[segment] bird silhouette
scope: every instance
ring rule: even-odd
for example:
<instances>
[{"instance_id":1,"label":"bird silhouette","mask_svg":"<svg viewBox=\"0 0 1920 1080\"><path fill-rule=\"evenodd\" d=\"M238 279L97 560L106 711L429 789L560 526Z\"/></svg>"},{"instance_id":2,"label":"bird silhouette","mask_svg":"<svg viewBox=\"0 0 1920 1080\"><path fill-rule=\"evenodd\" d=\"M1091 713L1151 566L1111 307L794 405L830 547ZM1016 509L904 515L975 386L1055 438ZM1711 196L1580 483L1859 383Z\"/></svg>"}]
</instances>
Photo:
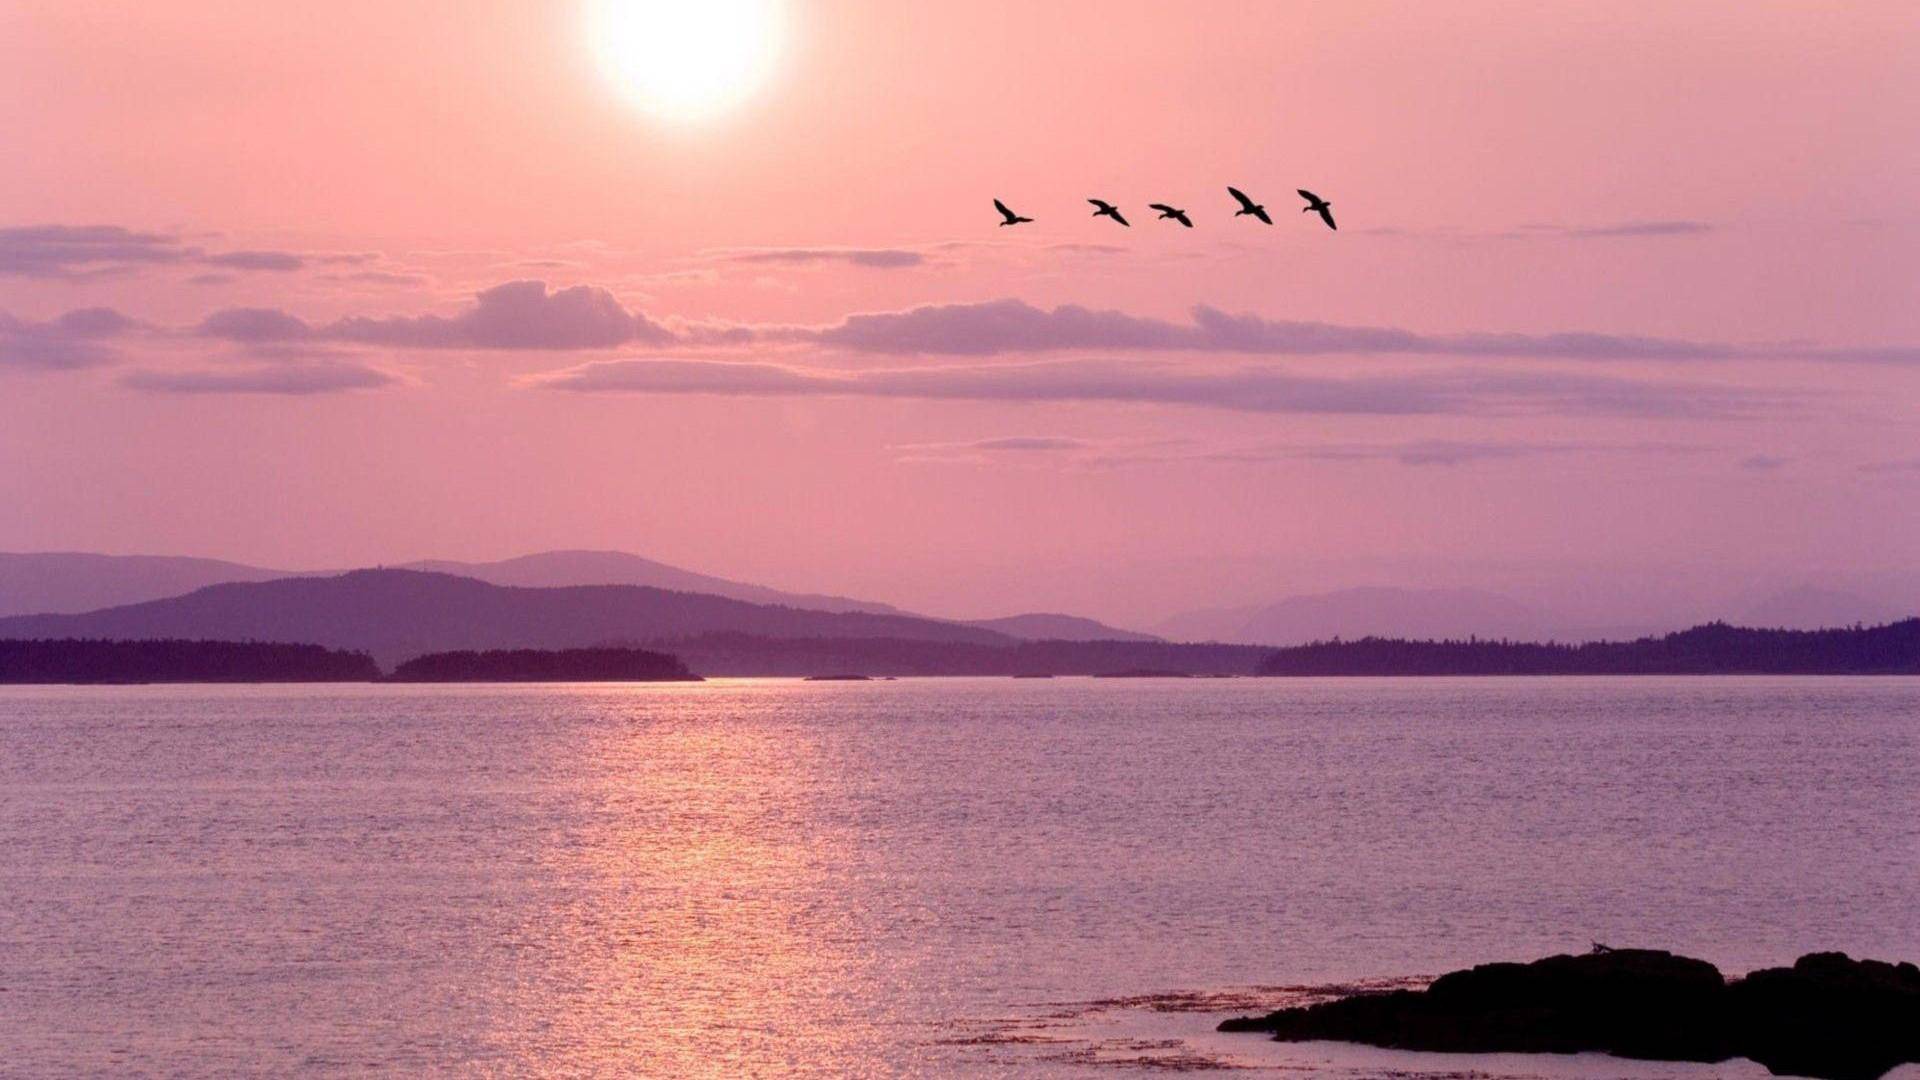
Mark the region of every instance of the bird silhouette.
<instances>
[{"instance_id":1,"label":"bird silhouette","mask_svg":"<svg viewBox=\"0 0 1920 1080\"><path fill-rule=\"evenodd\" d=\"M1035 219L1018 215L1010 209L998 198L993 200L996 208L1005 220L1000 223L1001 227L1031 222Z\"/></svg>"},{"instance_id":2,"label":"bird silhouette","mask_svg":"<svg viewBox=\"0 0 1920 1080\"><path fill-rule=\"evenodd\" d=\"M1166 204L1152 203L1149 207L1160 212L1157 219L1171 219L1188 228L1193 228L1191 220L1185 211L1174 208Z\"/></svg>"},{"instance_id":3,"label":"bird silhouette","mask_svg":"<svg viewBox=\"0 0 1920 1080\"><path fill-rule=\"evenodd\" d=\"M1108 216L1123 226L1130 226L1118 208L1100 199L1088 199L1087 201L1097 208L1092 216Z\"/></svg>"},{"instance_id":4,"label":"bird silhouette","mask_svg":"<svg viewBox=\"0 0 1920 1080\"><path fill-rule=\"evenodd\" d=\"M1250 215L1271 226L1272 222L1264 206L1257 204L1243 192L1231 186L1227 189L1233 198L1237 200L1241 208L1234 216L1241 216Z\"/></svg>"},{"instance_id":5,"label":"bird silhouette","mask_svg":"<svg viewBox=\"0 0 1920 1080\"><path fill-rule=\"evenodd\" d=\"M1331 204L1313 193L1304 189L1297 189L1299 195L1308 200L1309 206L1302 208L1302 213L1317 212L1328 227L1337 231L1337 226L1330 211Z\"/></svg>"}]
</instances>

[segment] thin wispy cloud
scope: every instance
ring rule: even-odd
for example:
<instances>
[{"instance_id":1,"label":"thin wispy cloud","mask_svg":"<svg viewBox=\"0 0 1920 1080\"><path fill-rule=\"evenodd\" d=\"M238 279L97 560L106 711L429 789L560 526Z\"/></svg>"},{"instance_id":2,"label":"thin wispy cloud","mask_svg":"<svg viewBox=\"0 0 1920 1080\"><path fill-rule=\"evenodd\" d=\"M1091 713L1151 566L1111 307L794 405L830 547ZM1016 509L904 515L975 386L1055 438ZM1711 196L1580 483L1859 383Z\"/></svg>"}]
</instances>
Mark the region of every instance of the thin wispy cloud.
<instances>
[{"instance_id":1,"label":"thin wispy cloud","mask_svg":"<svg viewBox=\"0 0 1920 1080\"><path fill-rule=\"evenodd\" d=\"M533 385L564 391L720 395L752 397L847 397L1040 403L1091 402L1169 405L1244 412L1359 415L1518 414L1665 417L1723 417L1749 415L1776 404L1756 391L1730 387L1678 384L1556 372L1453 371L1334 378L1304 375L1267 366L1242 366L1210 370L1147 362L1088 360L853 371L828 371L766 363L678 359L595 361L532 379Z\"/></svg>"},{"instance_id":2,"label":"thin wispy cloud","mask_svg":"<svg viewBox=\"0 0 1920 1080\"><path fill-rule=\"evenodd\" d=\"M360 270L343 273L321 274L319 280L337 283L383 286L410 287L426 284L429 280L425 275L410 272L379 270Z\"/></svg>"},{"instance_id":3,"label":"thin wispy cloud","mask_svg":"<svg viewBox=\"0 0 1920 1080\"><path fill-rule=\"evenodd\" d=\"M1636 220L1594 225L1537 224L1527 225L1500 235L1521 238L1539 238L1562 237L1582 239L1587 238L1636 238L1694 236L1718 231L1719 226L1709 222L1683 219L1663 219L1659 220Z\"/></svg>"},{"instance_id":4,"label":"thin wispy cloud","mask_svg":"<svg viewBox=\"0 0 1920 1080\"><path fill-rule=\"evenodd\" d=\"M1061 467L1104 468L1165 465L1263 465L1305 461L1335 463L1385 463L1413 467L1449 467L1537 458L1628 455L1691 456L1711 452L1707 446L1659 441L1618 442L1563 442L1427 439L1390 442L1271 442L1210 447L1190 439L1132 440L1092 440L1061 436L1036 436L909 444L894 447L906 461L954 464L1047 463Z\"/></svg>"},{"instance_id":5,"label":"thin wispy cloud","mask_svg":"<svg viewBox=\"0 0 1920 1080\"><path fill-rule=\"evenodd\" d=\"M1858 466L1857 471L1864 474L1877 475L1920 475L1920 457L1867 463Z\"/></svg>"},{"instance_id":6,"label":"thin wispy cloud","mask_svg":"<svg viewBox=\"0 0 1920 1080\"><path fill-rule=\"evenodd\" d=\"M0 228L0 275L31 277L60 277L187 261L198 253L175 237L159 233L135 231L116 226L42 225Z\"/></svg>"},{"instance_id":7,"label":"thin wispy cloud","mask_svg":"<svg viewBox=\"0 0 1920 1080\"><path fill-rule=\"evenodd\" d=\"M891 448L902 463L959 464L1018 463L1035 464L1065 457L1069 463L1082 452L1097 448L1102 444L1068 436L1006 436L973 440L900 444Z\"/></svg>"},{"instance_id":8,"label":"thin wispy cloud","mask_svg":"<svg viewBox=\"0 0 1920 1080\"><path fill-rule=\"evenodd\" d=\"M378 369L357 363L321 362L276 365L234 370L217 369L184 371L144 370L131 371L121 377L122 384L132 388L156 393L210 395L227 394L305 396L387 387L399 382L395 377Z\"/></svg>"},{"instance_id":9,"label":"thin wispy cloud","mask_svg":"<svg viewBox=\"0 0 1920 1080\"><path fill-rule=\"evenodd\" d=\"M59 279L123 274L160 266L197 265L236 271L287 272L306 268L309 258L294 252L271 250L210 251L173 234L106 225L37 225L0 228L0 276Z\"/></svg>"},{"instance_id":10,"label":"thin wispy cloud","mask_svg":"<svg viewBox=\"0 0 1920 1080\"><path fill-rule=\"evenodd\" d=\"M850 315L841 323L812 331L811 339L829 345L877 353L981 356L1009 353L1085 350L1228 352L1261 355L1407 354L1482 357L1530 357L1609 360L1669 360L1723 358L1740 354L1735 346L1662 338L1586 332L1545 334L1489 333L1433 335L1398 328L1270 319L1250 314L1231 314L1206 305L1195 306L1187 323L1073 305L1044 309L1013 298L979 303L931 305L895 312Z\"/></svg>"},{"instance_id":11,"label":"thin wispy cloud","mask_svg":"<svg viewBox=\"0 0 1920 1080\"><path fill-rule=\"evenodd\" d=\"M281 251L243 250L205 255L199 260L209 265L234 269L285 272L299 270L307 265L306 259L296 253Z\"/></svg>"},{"instance_id":12,"label":"thin wispy cloud","mask_svg":"<svg viewBox=\"0 0 1920 1080\"><path fill-rule=\"evenodd\" d=\"M880 269L908 268L923 265L927 260L921 252L899 248L845 248L815 247L758 249L724 252L721 257L726 261L747 264L779 264L802 265L829 263Z\"/></svg>"},{"instance_id":13,"label":"thin wispy cloud","mask_svg":"<svg viewBox=\"0 0 1920 1080\"><path fill-rule=\"evenodd\" d=\"M1393 443L1336 443L1313 445L1275 445L1213 451L1198 455L1203 460L1251 463L1281 460L1349 461L1354 462L1383 461L1409 466L1457 466L1485 462L1547 457L1635 454L1666 455L1691 455L1707 452L1704 447L1681 443L1645 441L1632 443L1493 441L1425 439Z\"/></svg>"}]
</instances>

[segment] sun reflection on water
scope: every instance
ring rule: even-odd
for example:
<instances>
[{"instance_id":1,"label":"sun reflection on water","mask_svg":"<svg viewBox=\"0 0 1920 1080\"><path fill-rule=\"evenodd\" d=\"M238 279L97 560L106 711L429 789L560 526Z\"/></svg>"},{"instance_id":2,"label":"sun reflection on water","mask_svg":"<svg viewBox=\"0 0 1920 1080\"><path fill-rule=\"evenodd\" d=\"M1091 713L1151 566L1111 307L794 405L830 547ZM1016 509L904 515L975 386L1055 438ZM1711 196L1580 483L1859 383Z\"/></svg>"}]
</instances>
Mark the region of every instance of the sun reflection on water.
<instances>
[{"instance_id":1,"label":"sun reflection on water","mask_svg":"<svg viewBox=\"0 0 1920 1080\"><path fill-rule=\"evenodd\" d=\"M800 726L732 725L726 718L755 704L715 686L665 711L649 696L643 713L631 702L599 701L600 708L631 713L620 722L583 725L574 748L571 829L551 836L540 863L565 892L550 909L531 911L550 925L531 929L551 946L538 978L520 987L502 1033L540 1041L514 1055L546 1067L560 1060L589 1071L733 1077L774 1069L846 1074L864 1058L862 1034L872 1019L856 1012L866 963L848 915L825 880L844 862L846 836L821 820L813 805L835 771L819 740Z\"/></svg>"}]
</instances>

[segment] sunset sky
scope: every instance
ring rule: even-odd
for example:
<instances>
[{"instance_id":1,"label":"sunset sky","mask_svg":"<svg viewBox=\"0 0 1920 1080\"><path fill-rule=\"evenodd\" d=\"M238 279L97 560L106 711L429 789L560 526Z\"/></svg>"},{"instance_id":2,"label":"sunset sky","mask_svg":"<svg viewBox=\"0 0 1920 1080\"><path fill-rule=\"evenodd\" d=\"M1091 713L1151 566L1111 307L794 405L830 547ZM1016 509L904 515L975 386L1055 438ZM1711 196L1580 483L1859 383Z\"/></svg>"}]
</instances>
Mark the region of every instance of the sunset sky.
<instances>
[{"instance_id":1,"label":"sunset sky","mask_svg":"<svg viewBox=\"0 0 1920 1080\"><path fill-rule=\"evenodd\" d=\"M1728 597L1806 582L1920 596L1920 24L1911 3L1189 4L740 0L737 26L682 25L650 4L355 0L320 5L0 0L0 549L192 554L294 569L610 547L725 576L966 616L1060 609L1141 625L1180 610L1361 584L1485 586L1617 618L1701 614ZM1266 203L1274 225L1232 217L1229 183ZM1298 187L1332 201L1338 233L1301 214ZM1089 196L1119 203L1133 227L1090 217ZM1194 230L1152 218L1154 201L1188 209ZM1000 229L995 196L1037 221Z\"/></svg>"}]
</instances>

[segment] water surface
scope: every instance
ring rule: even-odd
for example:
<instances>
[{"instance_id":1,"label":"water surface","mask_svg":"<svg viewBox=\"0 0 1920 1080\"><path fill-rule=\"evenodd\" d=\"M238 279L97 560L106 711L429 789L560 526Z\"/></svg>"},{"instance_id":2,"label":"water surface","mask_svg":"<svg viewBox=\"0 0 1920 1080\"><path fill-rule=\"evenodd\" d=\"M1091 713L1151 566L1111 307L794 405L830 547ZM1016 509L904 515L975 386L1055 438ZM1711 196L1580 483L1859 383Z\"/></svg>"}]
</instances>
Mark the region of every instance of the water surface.
<instances>
[{"instance_id":1,"label":"water surface","mask_svg":"<svg viewBox=\"0 0 1920 1080\"><path fill-rule=\"evenodd\" d=\"M301 1070L499 1073L1107 1075L1113 1063L1278 1065L1294 1076L1456 1072L1462 1059L1270 1044L1208 1032L1222 1012L1269 1006L1331 983L1404 980L1479 961L1583 950L1593 941L1674 948L1739 972L1824 948L1889 959L1920 959L1920 679L1558 679L718 681L694 686L0 688L0 1041L20 1072ZM1756 1076L1753 1065L1667 1067L1584 1058L1476 1059L1482 1075Z\"/></svg>"}]
</instances>

